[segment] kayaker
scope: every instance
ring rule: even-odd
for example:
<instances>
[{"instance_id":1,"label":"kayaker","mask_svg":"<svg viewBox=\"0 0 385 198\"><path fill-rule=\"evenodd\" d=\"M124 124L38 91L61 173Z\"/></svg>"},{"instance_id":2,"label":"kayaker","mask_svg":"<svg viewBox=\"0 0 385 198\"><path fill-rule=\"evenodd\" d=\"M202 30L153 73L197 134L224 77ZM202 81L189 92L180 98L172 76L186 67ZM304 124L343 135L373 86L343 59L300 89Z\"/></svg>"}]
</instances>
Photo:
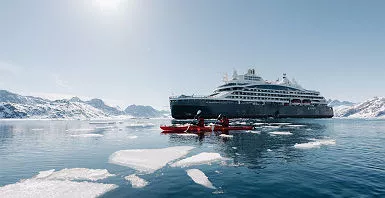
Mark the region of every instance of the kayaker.
<instances>
[{"instance_id":1,"label":"kayaker","mask_svg":"<svg viewBox=\"0 0 385 198\"><path fill-rule=\"evenodd\" d=\"M224 127L229 127L229 119L224 115L223 115L220 120L220 124Z\"/></svg>"},{"instance_id":2,"label":"kayaker","mask_svg":"<svg viewBox=\"0 0 385 198\"><path fill-rule=\"evenodd\" d=\"M202 127L204 127L204 118L203 117L199 117L198 120L197 126Z\"/></svg>"}]
</instances>

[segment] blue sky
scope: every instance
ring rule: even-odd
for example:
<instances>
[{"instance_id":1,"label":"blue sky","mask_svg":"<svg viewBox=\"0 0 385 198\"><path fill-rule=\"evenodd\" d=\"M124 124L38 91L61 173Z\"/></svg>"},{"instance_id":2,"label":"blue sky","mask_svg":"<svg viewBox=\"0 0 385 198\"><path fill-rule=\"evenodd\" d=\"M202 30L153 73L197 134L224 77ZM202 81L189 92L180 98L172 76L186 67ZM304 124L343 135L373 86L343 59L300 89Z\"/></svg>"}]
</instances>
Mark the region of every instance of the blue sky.
<instances>
[{"instance_id":1,"label":"blue sky","mask_svg":"<svg viewBox=\"0 0 385 198\"><path fill-rule=\"evenodd\" d=\"M79 96L85 99L95 97L105 99L108 103L124 107L130 104L139 104L152 105L157 108L163 108L168 105L168 97L173 94L209 94L217 86L221 84L223 75L237 69L240 74L252 67L267 80L275 80L284 73L295 78L305 88L319 91L327 98L346 100L357 102L376 96L385 96L385 11L385 1L330 0L320 1L297 0L291 1L251 1L201 0L192 1L176 0L163 1L159 0L73 0L63 1L41 0L28 1L24 0L8 0L0 2L0 88L23 94L36 95L54 98L62 97Z\"/></svg>"}]
</instances>

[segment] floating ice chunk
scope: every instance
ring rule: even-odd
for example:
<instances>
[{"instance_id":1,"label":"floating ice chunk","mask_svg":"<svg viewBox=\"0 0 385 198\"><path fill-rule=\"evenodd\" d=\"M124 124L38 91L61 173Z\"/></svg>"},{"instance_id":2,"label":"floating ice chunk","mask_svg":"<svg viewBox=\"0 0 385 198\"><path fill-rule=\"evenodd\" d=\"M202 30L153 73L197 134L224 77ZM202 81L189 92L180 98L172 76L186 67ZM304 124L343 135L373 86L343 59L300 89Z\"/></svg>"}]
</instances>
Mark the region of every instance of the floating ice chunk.
<instances>
[{"instance_id":1,"label":"floating ice chunk","mask_svg":"<svg viewBox=\"0 0 385 198\"><path fill-rule=\"evenodd\" d=\"M65 131L80 131L78 132L83 131L92 131L95 129L93 128L81 128L79 129L68 129Z\"/></svg>"},{"instance_id":2,"label":"floating ice chunk","mask_svg":"<svg viewBox=\"0 0 385 198\"><path fill-rule=\"evenodd\" d=\"M232 149L237 149L237 147L232 147Z\"/></svg>"},{"instance_id":3,"label":"floating ice chunk","mask_svg":"<svg viewBox=\"0 0 385 198\"><path fill-rule=\"evenodd\" d=\"M262 132L260 131L250 131L250 133L256 134L260 134Z\"/></svg>"},{"instance_id":4,"label":"floating ice chunk","mask_svg":"<svg viewBox=\"0 0 385 198\"><path fill-rule=\"evenodd\" d=\"M131 175L127 176L126 175L125 179L130 182L133 188L142 188L148 185L148 182L145 180L139 177L134 174Z\"/></svg>"},{"instance_id":5,"label":"floating ice chunk","mask_svg":"<svg viewBox=\"0 0 385 198\"><path fill-rule=\"evenodd\" d=\"M115 126L98 126L100 127L95 127L95 129L112 129L117 127Z\"/></svg>"},{"instance_id":6,"label":"floating ice chunk","mask_svg":"<svg viewBox=\"0 0 385 198\"><path fill-rule=\"evenodd\" d=\"M289 125L293 123L270 123L268 124L277 125Z\"/></svg>"},{"instance_id":7,"label":"floating ice chunk","mask_svg":"<svg viewBox=\"0 0 385 198\"><path fill-rule=\"evenodd\" d=\"M280 128L280 126L273 126L267 125L269 126L263 126L263 128Z\"/></svg>"},{"instance_id":8,"label":"floating ice chunk","mask_svg":"<svg viewBox=\"0 0 385 198\"><path fill-rule=\"evenodd\" d=\"M298 144L297 142L294 146L294 147L299 149L303 149L318 148L322 145L332 145L336 144L336 141L331 139L326 139L324 140L316 140L312 142Z\"/></svg>"},{"instance_id":9,"label":"floating ice chunk","mask_svg":"<svg viewBox=\"0 0 385 198\"><path fill-rule=\"evenodd\" d=\"M302 127L307 125L299 125L289 124L291 125L287 125L285 126L294 127Z\"/></svg>"},{"instance_id":10,"label":"floating ice chunk","mask_svg":"<svg viewBox=\"0 0 385 198\"><path fill-rule=\"evenodd\" d=\"M336 141L332 139L324 139L322 140L318 140L316 141L320 142L321 145L335 145L336 143Z\"/></svg>"},{"instance_id":11,"label":"floating ice chunk","mask_svg":"<svg viewBox=\"0 0 385 198\"><path fill-rule=\"evenodd\" d=\"M44 128L33 128L35 129L31 129L31 131L44 131Z\"/></svg>"},{"instance_id":12,"label":"floating ice chunk","mask_svg":"<svg viewBox=\"0 0 385 198\"><path fill-rule=\"evenodd\" d=\"M221 136L219 137L226 138L233 138L233 135L222 134L218 136Z\"/></svg>"},{"instance_id":13,"label":"floating ice chunk","mask_svg":"<svg viewBox=\"0 0 385 198\"><path fill-rule=\"evenodd\" d=\"M186 167L194 165L197 165L206 164L224 159L225 158L221 157L219 153L211 153L203 152L199 154L193 156L176 162L170 165L172 167Z\"/></svg>"},{"instance_id":14,"label":"floating ice chunk","mask_svg":"<svg viewBox=\"0 0 385 198\"><path fill-rule=\"evenodd\" d=\"M279 131L275 131L273 132L269 132L269 134L276 135L292 135L292 133L291 132Z\"/></svg>"},{"instance_id":15,"label":"floating ice chunk","mask_svg":"<svg viewBox=\"0 0 385 198\"><path fill-rule=\"evenodd\" d=\"M105 135L99 134L95 134L92 133L88 134L76 134L70 136L72 137L102 137Z\"/></svg>"},{"instance_id":16,"label":"floating ice chunk","mask_svg":"<svg viewBox=\"0 0 385 198\"><path fill-rule=\"evenodd\" d=\"M116 124L116 122L114 121L93 121L89 122L89 124Z\"/></svg>"},{"instance_id":17,"label":"floating ice chunk","mask_svg":"<svg viewBox=\"0 0 385 198\"><path fill-rule=\"evenodd\" d=\"M50 175L54 172L55 172L55 169L51 169L51 170L44 171L40 171L39 174L34 177L35 178L39 179L48 177Z\"/></svg>"},{"instance_id":18,"label":"floating ice chunk","mask_svg":"<svg viewBox=\"0 0 385 198\"><path fill-rule=\"evenodd\" d=\"M179 133L181 134L177 134L175 135L181 136L185 136L190 137L188 136L193 137L197 137L198 135L197 134L189 133Z\"/></svg>"},{"instance_id":19,"label":"floating ice chunk","mask_svg":"<svg viewBox=\"0 0 385 198\"><path fill-rule=\"evenodd\" d=\"M96 169L78 168L74 168L68 169L66 168L59 171L54 172L56 171L54 169L46 171L42 171L37 175L33 178L39 179L54 180L84 180L95 181L99 180L104 179L111 176L116 176L114 175L109 173L108 170L104 169Z\"/></svg>"},{"instance_id":20,"label":"floating ice chunk","mask_svg":"<svg viewBox=\"0 0 385 198\"><path fill-rule=\"evenodd\" d=\"M145 173L152 173L159 169L163 167L169 162L175 160L184 156L189 153L190 150L194 149L194 147L188 146L178 146L176 147L172 147L160 149L143 149L125 150L121 150L114 153L109 157L109 162L111 163L129 167Z\"/></svg>"},{"instance_id":21,"label":"floating ice chunk","mask_svg":"<svg viewBox=\"0 0 385 198\"><path fill-rule=\"evenodd\" d=\"M309 142L307 143L299 143L301 144L296 143L294 146L295 148L302 149L317 148L321 146L322 145L318 142Z\"/></svg>"},{"instance_id":22,"label":"floating ice chunk","mask_svg":"<svg viewBox=\"0 0 385 198\"><path fill-rule=\"evenodd\" d=\"M125 126L128 127L134 127L132 128L137 127L141 127L145 128L146 127L152 127L156 125L152 123L132 123Z\"/></svg>"},{"instance_id":23,"label":"floating ice chunk","mask_svg":"<svg viewBox=\"0 0 385 198\"><path fill-rule=\"evenodd\" d=\"M108 184L85 182L77 182L65 180L56 180L34 179L27 179L14 184L10 184L2 187L0 187L0 197L15 198L32 197L36 198L43 197L63 198L72 197L97 197L102 195L118 187L117 185L113 184Z\"/></svg>"},{"instance_id":24,"label":"floating ice chunk","mask_svg":"<svg viewBox=\"0 0 385 198\"><path fill-rule=\"evenodd\" d=\"M273 151L271 149L267 149L268 153L269 152Z\"/></svg>"},{"instance_id":25,"label":"floating ice chunk","mask_svg":"<svg viewBox=\"0 0 385 198\"><path fill-rule=\"evenodd\" d=\"M136 135L132 136L128 136L129 139L134 139L138 138L138 136L134 136Z\"/></svg>"},{"instance_id":26,"label":"floating ice chunk","mask_svg":"<svg viewBox=\"0 0 385 198\"><path fill-rule=\"evenodd\" d=\"M187 172L188 176L196 183L211 189L217 189L213 185L208 179L208 178L203 172L198 169L188 169Z\"/></svg>"}]
</instances>

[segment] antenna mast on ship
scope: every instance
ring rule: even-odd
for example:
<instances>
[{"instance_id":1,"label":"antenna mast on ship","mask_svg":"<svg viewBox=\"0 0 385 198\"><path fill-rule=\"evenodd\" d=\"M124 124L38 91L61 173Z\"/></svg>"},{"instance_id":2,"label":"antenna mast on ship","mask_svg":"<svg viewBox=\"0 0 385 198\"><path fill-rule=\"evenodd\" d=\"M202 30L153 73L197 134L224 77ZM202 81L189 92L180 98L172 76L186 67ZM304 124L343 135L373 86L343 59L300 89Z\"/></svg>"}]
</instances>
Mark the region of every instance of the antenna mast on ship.
<instances>
[{"instance_id":1,"label":"antenna mast on ship","mask_svg":"<svg viewBox=\"0 0 385 198\"><path fill-rule=\"evenodd\" d=\"M223 82L227 84L229 80L228 79L228 75L226 72L223 77Z\"/></svg>"}]
</instances>

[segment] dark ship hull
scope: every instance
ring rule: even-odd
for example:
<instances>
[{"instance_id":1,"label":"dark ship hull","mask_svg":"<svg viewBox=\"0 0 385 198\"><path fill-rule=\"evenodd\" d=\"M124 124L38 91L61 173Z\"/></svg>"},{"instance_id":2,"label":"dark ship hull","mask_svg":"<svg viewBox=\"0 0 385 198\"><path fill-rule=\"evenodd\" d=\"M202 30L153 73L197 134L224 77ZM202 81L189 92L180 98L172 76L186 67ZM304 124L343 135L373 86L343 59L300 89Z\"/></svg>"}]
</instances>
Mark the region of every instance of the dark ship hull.
<instances>
[{"instance_id":1,"label":"dark ship hull","mask_svg":"<svg viewBox=\"0 0 385 198\"><path fill-rule=\"evenodd\" d=\"M225 115L229 118L264 118L268 117L283 118L329 118L333 117L333 108L326 105L287 105L287 106L275 103L266 103L262 104L258 103L232 101L201 99L187 99L183 100L170 100L171 114L174 119L190 119L195 117L197 110L201 110L201 117L208 118L217 118L219 114Z\"/></svg>"}]
</instances>

